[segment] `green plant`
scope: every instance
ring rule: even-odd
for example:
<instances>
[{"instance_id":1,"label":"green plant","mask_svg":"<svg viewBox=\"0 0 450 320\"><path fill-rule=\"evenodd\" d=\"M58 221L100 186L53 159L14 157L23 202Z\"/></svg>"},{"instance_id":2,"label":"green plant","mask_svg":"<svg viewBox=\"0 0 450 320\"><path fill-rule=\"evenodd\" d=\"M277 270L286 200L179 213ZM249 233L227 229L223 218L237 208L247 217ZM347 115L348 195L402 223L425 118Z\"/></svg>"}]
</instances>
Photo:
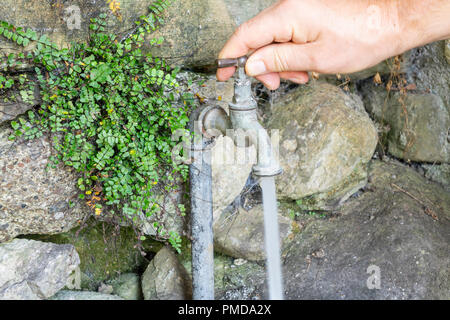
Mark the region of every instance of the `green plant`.
<instances>
[{"instance_id":1,"label":"green plant","mask_svg":"<svg viewBox=\"0 0 450 320\"><path fill-rule=\"evenodd\" d=\"M308 215L312 217L324 218L326 217L326 213L322 211L322 212L317 211L312 209L314 207L312 203L314 202L312 199L307 197L308 198L304 198L296 200L295 202L296 206L297 204L298 210L290 209L288 211L290 218L294 220L297 216L298 217L302 215Z\"/></svg>"},{"instance_id":2,"label":"green plant","mask_svg":"<svg viewBox=\"0 0 450 320\"><path fill-rule=\"evenodd\" d=\"M177 184L177 180L186 180L188 167L173 162L171 152L177 141L171 141L172 134L177 130L185 127L188 122L187 113L192 101L191 95L179 92L176 77L177 70L173 70L161 59L143 53L142 49L147 35L155 30L162 22L161 13L168 5L169 1L157 0L149 7L150 13L140 17L131 31L121 38L106 32L106 13L91 21L90 29L92 33L88 42L73 44L70 48L60 49L45 35L38 37L34 30L18 28L4 21L0 21L0 34L21 46L36 45L31 53L17 55L11 54L6 57L8 68L26 62L34 64L42 102L38 108L27 113L28 117L22 117L10 123L15 132L10 138L21 136L30 139L49 134L56 153L51 158L53 167L60 162L77 170L80 174L78 181L79 194L97 215L109 213L118 214L134 219L140 214L151 215L164 209L157 201L156 194L170 192ZM176 249L180 240L178 234L159 226L160 236L168 239ZM15 84L14 80L0 76L0 88L10 88ZM150 46L159 45L163 38L153 38L149 40ZM30 99L28 92L22 92L22 99ZM184 207L180 207L180 214L184 214ZM25 84L29 79L22 79Z\"/></svg>"}]
</instances>

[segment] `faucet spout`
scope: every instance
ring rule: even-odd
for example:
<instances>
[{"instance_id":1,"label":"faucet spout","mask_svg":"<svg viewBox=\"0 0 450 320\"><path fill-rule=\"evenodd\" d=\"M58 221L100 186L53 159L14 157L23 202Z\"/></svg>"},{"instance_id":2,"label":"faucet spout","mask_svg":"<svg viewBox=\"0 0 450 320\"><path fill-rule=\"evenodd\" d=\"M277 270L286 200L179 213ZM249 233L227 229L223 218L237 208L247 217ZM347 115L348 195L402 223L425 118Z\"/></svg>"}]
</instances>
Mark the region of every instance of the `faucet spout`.
<instances>
[{"instance_id":1,"label":"faucet spout","mask_svg":"<svg viewBox=\"0 0 450 320\"><path fill-rule=\"evenodd\" d=\"M236 145L243 146L254 145L257 151L257 162L253 167L253 174L257 176L273 176L281 174L282 170L275 156L275 153L270 138L267 132L259 122L257 115L257 104L252 94L250 79L245 75L245 64L246 60L241 57L237 66L237 77L235 81L233 102L229 104L231 125L234 130L234 140Z\"/></svg>"},{"instance_id":2,"label":"faucet spout","mask_svg":"<svg viewBox=\"0 0 450 320\"><path fill-rule=\"evenodd\" d=\"M281 174L282 170L275 155L271 140L267 132L259 122L257 115L257 104L252 94L250 79L245 75L245 64L248 57L241 57L237 59L228 59L218 60L218 66L222 67L237 66L237 76L235 79L233 100L229 105L229 116L221 107L215 106L206 107L200 114L199 119L202 134L206 137L211 138L217 137L221 135L229 135L234 141L235 145L242 147L246 147L254 145L257 151L257 162L253 167L253 174L257 176L273 176Z\"/></svg>"},{"instance_id":3,"label":"faucet spout","mask_svg":"<svg viewBox=\"0 0 450 320\"><path fill-rule=\"evenodd\" d=\"M267 130L258 122L256 109L246 110L238 110L230 108L230 117L233 130L233 139L236 145L239 146L246 147L251 145L255 146L257 153L257 161L253 168L253 174L257 176L275 176L281 174L282 170L277 159L269 136Z\"/></svg>"}]
</instances>

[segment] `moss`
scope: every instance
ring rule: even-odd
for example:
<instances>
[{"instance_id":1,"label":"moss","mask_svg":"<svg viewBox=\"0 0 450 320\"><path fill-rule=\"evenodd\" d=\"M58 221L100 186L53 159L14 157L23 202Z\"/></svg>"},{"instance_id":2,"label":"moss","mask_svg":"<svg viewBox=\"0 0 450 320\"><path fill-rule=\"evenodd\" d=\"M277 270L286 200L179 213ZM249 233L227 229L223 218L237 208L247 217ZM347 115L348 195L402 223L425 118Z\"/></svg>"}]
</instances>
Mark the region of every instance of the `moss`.
<instances>
[{"instance_id":1,"label":"moss","mask_svg":"<svg viewBox=\"0 0 450 320\"><path fill-rule=\"evenodd\" d=\"M253 262L246 262L239 266L234 264L235 259L229 256L219 253L214 253L214 284L216 297L220 296L228 290L231 290L243 287L249 287L253 288L253 284L247 281L249 279L253 276L258 273L264 274L264 268ZM182 245L182 253L177 256L179 260L186 270L192 279L191 250L191 244L189 240L184 239ZM263 275L261 279L265 279Z\"/></svg>"},{"instance_id":2,"label":"moss","mask_svg":"<svg viewBox=\"0 0 450 320\"><path fill-rule=\"evenodd\" d=\"M98 223L94 225L89 226L83 229L76 236L79 226L66 233L55 235L28 235L26 238L42 241L63 244L70 244L74 245L80 257L80 269L82 273L81 282L82 289L96 290L100 283L115 277L120 274L129 272L142 273L145 269L152 255L142 256L136 246L138 242L135 234L132 228L123 227L118 230L110 224L104 223ZM147 240L143 243L144 252L156 252L158 248L163 245L155 241Z\"/></svg>"}]
</instances>

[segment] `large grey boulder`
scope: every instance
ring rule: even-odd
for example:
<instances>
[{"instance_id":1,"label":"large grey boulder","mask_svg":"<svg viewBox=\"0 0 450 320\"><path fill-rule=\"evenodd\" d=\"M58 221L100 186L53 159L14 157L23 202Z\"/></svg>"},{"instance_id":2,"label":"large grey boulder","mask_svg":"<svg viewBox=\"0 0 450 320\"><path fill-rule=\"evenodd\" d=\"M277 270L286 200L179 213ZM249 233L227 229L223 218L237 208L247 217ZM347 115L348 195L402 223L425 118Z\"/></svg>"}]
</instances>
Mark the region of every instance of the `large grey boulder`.
<instances>
[{"instance_id":1,"label":"large grey boulder","mask_svg":"<svg viewBox=\"0 0 450 320\"><path fill-rule=\"evenodd\" d=\"M190 299L192 294L191 282L189 276L184 268L180 263L174 252L169 247L164 247L157 253L148 266L142 277L142 289L145 300L175 300Z\"/></svg>"},{"instance_id":2,"label":"large grey boulder","mask_svg":"<svg viewBox=\"0 0 450 320\"><path fill-rule=\"evenodd\" d=\"M354 96L345 94L340 88L324 83L314 83L300 87L294 91L275 102L270 111L271 115L268 122L269 129L279 130L280 141L279 146L280 162L284 172L276 178L278 198L296 200L301 198L308 197L312 208L329 208L338 203L343 201L366 184L367 173L366 164L371 159L377 143L377 132L372 122L364 110L361 100Z\"/></svg>"},{"instance_id":3,"label":"large grey boulder","mask_svg":"<svg viewBox=\"0 0 450 320\"><path fill-rule=\"evenodd\" d=\"M287 299L449 299L450 275L450 260L448 253L450 238L450 194L439 185L428 180L414 170L396 162L373 161L370 165L369 184L358 197L353 197L336 210L331 218L305 221L301 216L296 221L303 226L283 253L283 272ZM216 271L219 277L216 281L220 295L215 298L242 299L266 298L267 294L264 269L251 261L235 267L229 264Z\"/></svg>"},{"instance_id":4,"label":"large grey boulder","mask_svg":"<svg viewBox=\"0 0 450 320\"><path fill-rule=\"evenodd\" d=\"M83 41L87 40L89 32L90 19L96 17L102 12L109 13L108 27L111 28L112 33L119 34L131 28L135 20L140 16L147 13L147 8L151 1L121 1L121 11L122 21L115 17L109 9L106 1L99 2L93 1L76 0L68 2L62 2L54 3L42 1L34 1L20 0L16 1L10 0L5 0L0 10L0 15L1 19L18 27L31 28L41 34L45 33L56 43L61 47L68 46L71 41ZM11 42L1 39L0 43L3 52L17 52L19 48L15 46ZM33 44L30 44L27 49L31 48Z\"/></svg>"},{"instance_id":5,"label":"large grey boulder","mask_svg":"<svg viewBox=\"0 0 450 320\"><path fill-rule=\"evenodd\" d=\"M449 299L450 260L448 254L450 237L449 230L450 197L448 193L438 185L425 179L413 170L399 164L391 163L373 162L371 166L370 183L364 193L358 198L352 199L339 210L341 216L334 221L322 221L311 225L301 232L288 251L284 264L287 290L290 297L301 299ZM323 254L317 256L317 251Z\"/></svg>"},{"instance_id":6,"label":"large grey boulder","mask_svg":"<svg viewBox=\"0 0 450 320\"><path fill-rule=\"evenodd\" d=\"M86 213L81 202L77 202L76 175L74 171L59 165L55 169L47 167L51 153L50 148L50 143L47 136L30 141L17 140L12 142L8 138L13 132L9 125L0 125L0 242L7 241L19 235L36 233L43 234L53 234L67 231L76 226Z\"/></svg>"},{"instance_id":7,"label":"large grey boulder","mask_svg":"<svg viewBox=\"0 0 450 320\"><path fill-rule=\"evenodd\" d=\"M72 274L76 271L80 261L77 253L72 245L60 245L30 240L20 239L14 239L13 241L0 244L0 300L36 300L45 299L52 296L70 282Z\"/></svg>"}]
</instances>

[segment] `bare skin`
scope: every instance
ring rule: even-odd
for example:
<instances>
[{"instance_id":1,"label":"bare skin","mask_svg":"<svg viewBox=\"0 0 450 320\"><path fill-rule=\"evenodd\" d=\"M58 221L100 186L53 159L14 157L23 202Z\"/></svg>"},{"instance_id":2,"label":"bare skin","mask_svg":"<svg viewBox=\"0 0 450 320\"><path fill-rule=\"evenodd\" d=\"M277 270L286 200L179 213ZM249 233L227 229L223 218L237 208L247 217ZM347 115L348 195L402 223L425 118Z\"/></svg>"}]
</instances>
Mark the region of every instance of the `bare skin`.
<instances>
[{"instance_id":1,"label":"bare skin","mask_svg":"<svg viewBox=\"0 0 450 320\"><path fill-rule=\"evenodd\" d=\"M246 66L246 72L260 81L267 87L273 90L279 87L280 79L286 79L298 83L307 83L309 71L328 74L337 73L350 73L359 71L375 65L385 59L402 53L412 48L450 37L450 0L281 0L239 27L232 36L219 54L219 58L233 58L251 54ZM233 75L235 68L226 68L217 70L217 80L224 81Z\"/></svg>"}]
</instances>

